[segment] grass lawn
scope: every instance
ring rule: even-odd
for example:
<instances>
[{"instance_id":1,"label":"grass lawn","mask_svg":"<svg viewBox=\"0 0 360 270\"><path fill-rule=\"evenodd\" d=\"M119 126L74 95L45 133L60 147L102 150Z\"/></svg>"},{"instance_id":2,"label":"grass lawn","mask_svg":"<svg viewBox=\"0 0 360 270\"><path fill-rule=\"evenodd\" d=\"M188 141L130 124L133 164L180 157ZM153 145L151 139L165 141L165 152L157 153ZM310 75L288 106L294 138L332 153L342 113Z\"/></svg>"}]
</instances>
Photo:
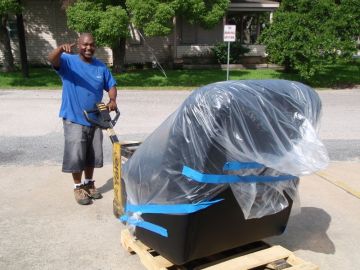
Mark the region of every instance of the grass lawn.
<instances>
[{"instance_id":1,"label":"grass lawn","mask_svg":"<svg viewBox=\"0 0 360 270\"><path fill-rule=\"evenodd\" d=\"M135 70L120 74L115 75L120 89L191 89L214 82L226 80L226 70L166 70L166 77L157 69L153 70ZM289 74L278 70L266 69L252 69L230 70L230 80L263 79L283 79L300 81L317 88L337 88L350 87L354 85L360 85L360 61L358 60L352 63L333 65L327 67L325 71L308 81L302 79L296 74ZM0 89L61 89L61 81L55 72L50 68L42 67L44 68L30 68L30 78L26 79L22 77L21 72L5 73L0 73Z\"/></svg>"}]
</instances>

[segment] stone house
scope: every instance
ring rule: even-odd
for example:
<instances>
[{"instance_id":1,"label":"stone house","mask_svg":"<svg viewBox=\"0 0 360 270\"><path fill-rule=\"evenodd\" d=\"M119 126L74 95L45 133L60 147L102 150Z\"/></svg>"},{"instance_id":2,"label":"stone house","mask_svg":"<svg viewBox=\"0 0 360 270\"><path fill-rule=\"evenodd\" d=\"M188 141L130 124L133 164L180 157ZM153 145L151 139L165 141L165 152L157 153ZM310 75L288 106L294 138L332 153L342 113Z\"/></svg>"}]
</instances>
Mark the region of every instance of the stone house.
<instances>
[{"instance_id":1,"label":"stone house","mask_svg":"<svg viewBox=\"0 0 360 270\"><path fill-rule=\"evenodd\" d=\"M210 30L206 30L198 26L189 25L184 18L174 18L174 30L170 35L163 37L144 37L135 29L131 29L131 38L128 39L126 51L126 63L149 63L156 61L163 63L173 63L188 58L205 57L210 51L213 45L223 40L223 29L225 24L237 24L237 37L251 50L246 56L260 58L265 56L264 47L256 42L262 29L271 19L272 14L279 6L279 2L264 0L232 0L225 17L217 26ZM28 60L33 65L43 65L47 63L47 55L51 50L61 44L75 41L77 37L76 33L68 29L66 25L66 16L59 0L23 0L22 2L25 8L23 13ZM15 61L19 63L19 53L15 18L8 22ZM98 48L96 56L108 64L112 65L112 54L110 48ZM0 51L0 65L2 61L2 51Z\"/></svg>"}]
</instances>

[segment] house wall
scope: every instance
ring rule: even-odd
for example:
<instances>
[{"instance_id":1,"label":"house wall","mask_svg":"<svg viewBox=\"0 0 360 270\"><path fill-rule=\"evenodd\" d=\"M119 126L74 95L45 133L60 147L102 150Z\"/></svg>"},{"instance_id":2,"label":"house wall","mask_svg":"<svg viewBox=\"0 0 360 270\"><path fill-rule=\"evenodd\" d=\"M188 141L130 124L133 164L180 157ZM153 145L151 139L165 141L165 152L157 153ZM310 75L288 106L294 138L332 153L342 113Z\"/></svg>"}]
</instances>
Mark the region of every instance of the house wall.
<instances>
[{"instance_id":1,"label":"house wall","mask_svg":"<svg viewBox=\"0 0 360 270\"><path fill-rule=\"evenodd\" d=\"M50 51L62 44L75 42L78 36L75 32L67 28L65 11L61 7L60 1L38 0L23 0L24 10L23 16L24 20L25 33L28 61L32 64L48 64L47 60L47 56ZM166 62L171 55L172 45L172 35L165 37L161 37L145 38L146 42L142 40L136 44L129 42L127 45L126 56L125 58L127 63L141 63L150 62L156 59L161 62ZM95 56L111 66L112 63L112 53L110 48L97 48ZM19 64L19 59L18 38L14 36L11 41L15 62ZM3 54L0 49L0 65L3 60Z\"/></svg>"},{"instance_id":2,"label":"house wall","mask_svg":"<svg viewBox=\"0 0 360 270\"><path fill-rule=\"evenodd\" d=\"M28 60L32 64L48 64L47 60L47 56L50 51L62 44L75 42L78 36L75 32L67 28L66 21L66 16L65 12L61 7L60 1L36 0L23 0L24 7L24 13L23 13ZM111 63L110 59L112 58L111 50L102 48L97 51L96 56L107 63Z\"/></svg>"},{"instance_id":3,"label":"house wall","mask_svg":"<svg viewBox=\"0 0 360 270\"><path fill-rule=\"evenodd\" d=\"M243 45L246 47L250 49L250 51L249 52L244 55L246 56L257 56L266 57L267 55L265 50L265 46L263 45Z\"/></svg>"},{"instance_id":4,"label":"house wall","mask_svg":"<svg viewBox=\"0 0 360 270\"><path fill-rule=\"evenodd\" d=\"M215 47L212 45L179 45L177 48L177 54L178 58L180 58L186 56L206 55L211 52L211 48ZM266 57L265 46L263 45L243 45L246 47L250 49L250 51L243 55L247 56Z\"/></svg>"},{"instance_id":5,"label":"house wall","mask_svg":"<svg viewBox=\"0 0 360 270\"><path fill-rule=\"evenodd\" d=\"M199 45L204 45L215 44L222 41L223 37L223 21L221 21L215 26L211 29L205 29L197 25L193 25L189 23L183 18L179 18L179 21L177 25L178 31L178 41L179 45L190 45L194 44Z\"/></svg>"},{"instance_id":6,"label":"house wall","mask_svg":"<svg viewBox=\"0 0 360 270\"><path fill-rule=\"evenodd\" d=\"M177 57L180 58L186 56L191 56L206 55L210 53L213 46L211 45L178 45L177 48Z\"/></svg>"},{"instance_id":7,"label":"house wall","mask_svg":"<svg viewBox=\"0 0 360 270\"><path fill-rule=\"evenodd\" d=\"M67 43L71 43L75 41L77 37L76 33L66 28L66 19L64 11L61 10L60 1L32 0L25 0L23 3L25 7L23 15L24 17L24 22L26 42L27 52L29 62L35 64L47 64L47 56L50 51L62 44Z\"/></svg>"},{"instance_id":8,"label":"house wall","mask_svg":"<svg viewBox=\"0 0 360 270\"><path fill-rule=\"evenodd\" d=\"M179 36L178 37L178 41L179 45L177 47L176 57L179 58L186 56L205 55L211 52L211 49L216 43L223 42L223 32L224 22L222 21L212 29L207 30L195 25L191 25L185 21L181 20L178 27ZM257 45L243 45L251 50L244 56L256 56L265 57L265 46L256 44Z\"/></svg>"},{"instance_id":9,"label":"house wall","mask_svg":"<svg viewBox=\"0 0 360 270\"><path fill-rule=\"evenodd\" d=\"M125 61L127 63L142 63L158 61L161 63L165 63L169 62L173 53L173 34L165 37L148 37L140 38L139 44L131 44L131 42L127 42Z\"/></svg>"}]
</instances>

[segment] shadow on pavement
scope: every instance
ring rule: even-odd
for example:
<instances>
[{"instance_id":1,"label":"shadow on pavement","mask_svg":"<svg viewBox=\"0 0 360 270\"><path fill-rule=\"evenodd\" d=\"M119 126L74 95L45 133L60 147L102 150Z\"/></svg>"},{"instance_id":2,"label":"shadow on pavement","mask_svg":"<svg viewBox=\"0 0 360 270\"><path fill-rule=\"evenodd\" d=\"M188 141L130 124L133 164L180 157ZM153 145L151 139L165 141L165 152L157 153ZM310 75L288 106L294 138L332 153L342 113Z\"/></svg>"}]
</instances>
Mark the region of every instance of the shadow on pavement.
<instances>
[{"instance_id":1,"label":"shadow on pavement","mask_svg":"<svg viewBox=\"0 0 360 270\"><path fill-rule=\"evenodd\" d=\"M110 178L106 181L107 182L100 187L97 187L97 189L98 189L100 193L105 193L111 190L113 190L113 178Z\"/></svg>"},{"instance_id":2,"label":"shadow on pavement","mask_svg":"<svg viewBox=\"0 0 360 270\"><path fill-rule=\"evenodd\" d=\"M269 242L273 244L279 244L292 251L301 250L308 250L319 253L328 254L335 254L335 246L326 233L329 227L331 220L331 216L322 209L313 207L302 207L300 214L290 217L285 233L280 236L271 238Z\"/></svg>"}]
</instances>

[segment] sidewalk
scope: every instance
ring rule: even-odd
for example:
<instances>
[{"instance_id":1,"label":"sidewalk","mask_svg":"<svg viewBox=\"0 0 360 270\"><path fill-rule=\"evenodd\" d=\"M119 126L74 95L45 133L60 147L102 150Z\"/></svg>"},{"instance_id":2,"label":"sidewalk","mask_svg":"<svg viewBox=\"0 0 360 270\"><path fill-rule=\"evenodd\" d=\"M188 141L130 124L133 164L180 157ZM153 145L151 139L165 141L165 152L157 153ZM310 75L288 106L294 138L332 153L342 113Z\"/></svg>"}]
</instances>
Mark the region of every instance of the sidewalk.
<instances>
[{"instance_id":1,"label":"sidewalk","mask_svg":"<svg viewBox=\"0 0 360 270\"><path fill-rule=\"evenodd\" d=\"M318 265L322 270L333 270L337 269L346 270L357 269L360 264L360 258L353 254L358 254L360 247L360 224L359 220L360 216L360 185L358 173L360 166L360 162L332 162L326 170L321 171L314 175L303 177L300 183L301 214L290 217L287 229L284 234L278 237L273 237L269 242L272 244L279 244L292 251L301 258L312 262Z\"/></svg>"},{"instance_id":2,"label":"sidewalk","mask_svg":"<svg viewBox=\"0 0 360 270\"><path fill-rule=\"evenodd\" d=\"M62 174L60 166L36 166L18 167L14 166L0 167L0 188L2 192L0 199L0 230L1 234L0 259L0 269L90 269L139 270L144 269L137 255L130 255L120 246L120 231L125 227L112 215L112 166L108 165L96 171L97 184L105 197L88 206L77 205L73 197L71 181L68 174ZM311 176L303 177L300 183L301 213L290 218L285 234L267 239L270 244L278 244L294 252L296 256L319 265L322 270L340 269L345 270L356 269L360 262L359 256L354 256L360 249L360 232L359 228L360 200L356 195L360 192L358 172L360 168L360 162L334 162L325 170Z\"/></svg>"}]
</instances>

